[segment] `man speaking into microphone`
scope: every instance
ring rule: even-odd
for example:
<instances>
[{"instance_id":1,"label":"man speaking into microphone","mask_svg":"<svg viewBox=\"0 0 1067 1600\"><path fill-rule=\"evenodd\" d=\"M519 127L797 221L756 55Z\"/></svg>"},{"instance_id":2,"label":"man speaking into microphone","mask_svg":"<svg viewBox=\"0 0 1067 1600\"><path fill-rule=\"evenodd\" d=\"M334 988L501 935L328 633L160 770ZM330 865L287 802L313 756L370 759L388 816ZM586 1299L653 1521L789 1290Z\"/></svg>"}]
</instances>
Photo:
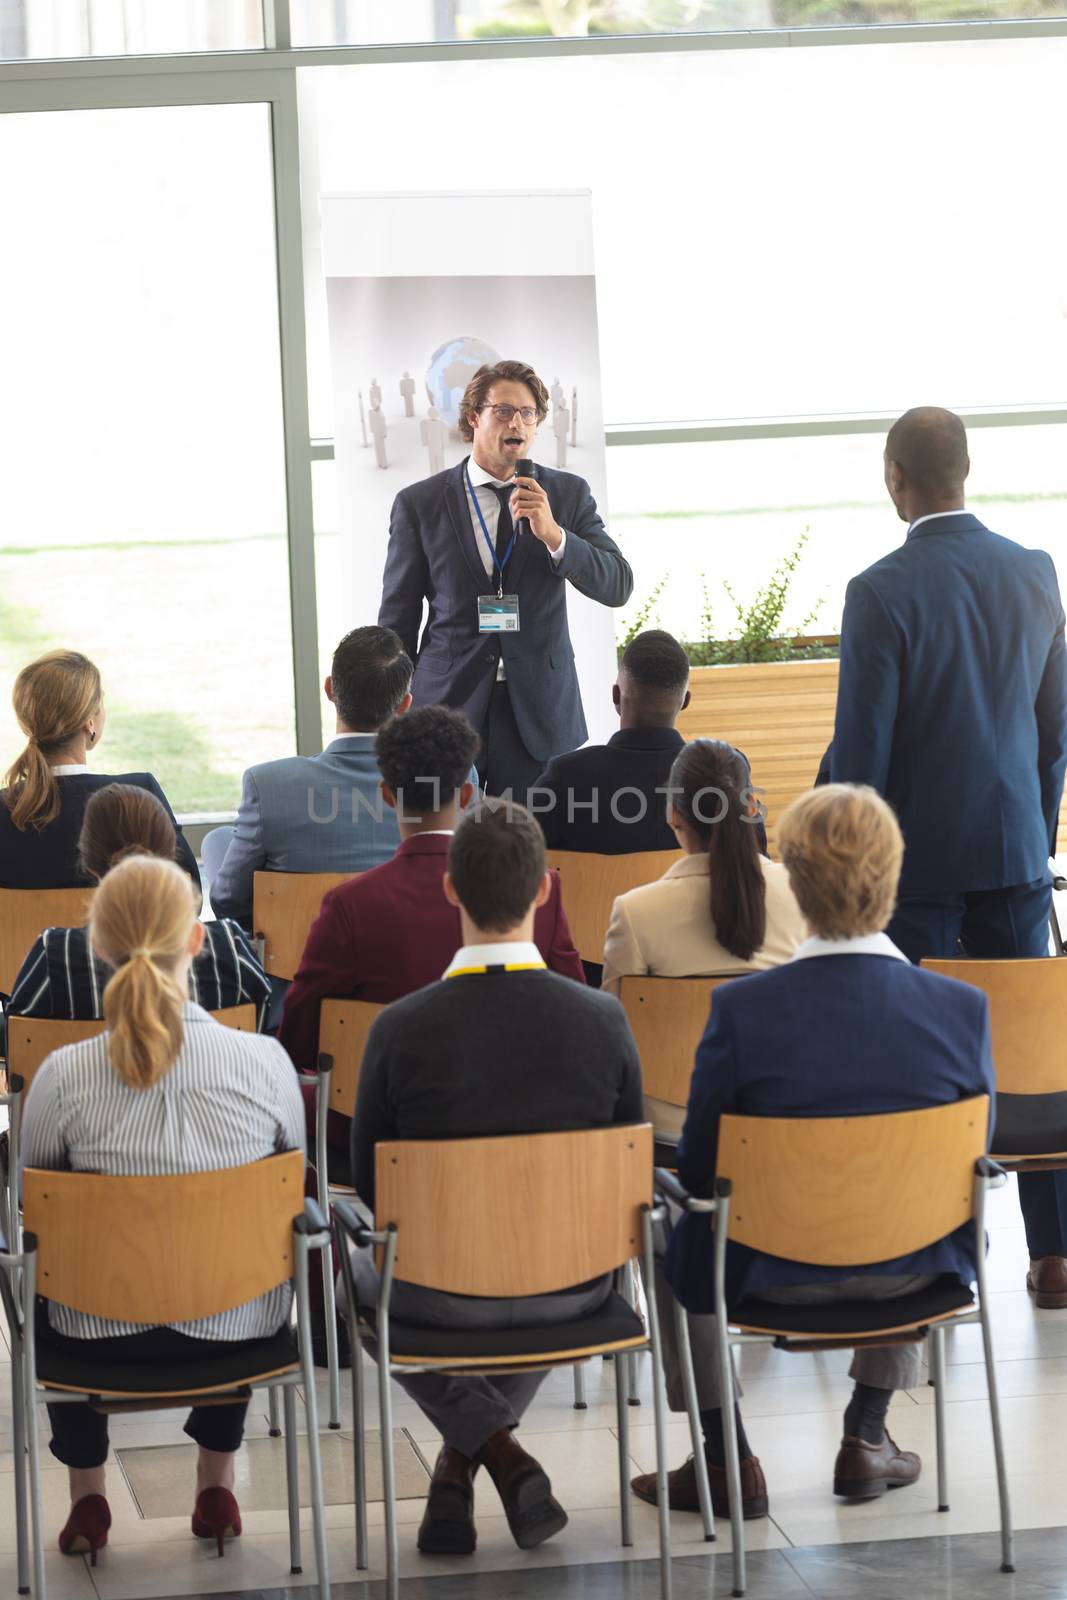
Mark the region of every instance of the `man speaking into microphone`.
<instances>
[{"instance_id":1,"label":"man speaking into microphone","mask_svg":"<svg viewBox=\"0 0 1067 1600\"><path fill-rule=\"evenodd\" d=\"M550 759L583 744L587 734L567 621L565 580L588 598L617 608L628 601L634 584L630 567L604 527L588 484L576 475L533 464L527 454L548 410L548 390L530 366L513 360L479 368L466 388L459 410L460 432L472 447L465 461L399 492L392 509L379 624L396 630L416 665L412 689L415 705L444 704L465 712L482 739L477 768L489 794L511 793L521 803ZM419 640L424 600L429 613Z\"/></svg>"}]
</instances>

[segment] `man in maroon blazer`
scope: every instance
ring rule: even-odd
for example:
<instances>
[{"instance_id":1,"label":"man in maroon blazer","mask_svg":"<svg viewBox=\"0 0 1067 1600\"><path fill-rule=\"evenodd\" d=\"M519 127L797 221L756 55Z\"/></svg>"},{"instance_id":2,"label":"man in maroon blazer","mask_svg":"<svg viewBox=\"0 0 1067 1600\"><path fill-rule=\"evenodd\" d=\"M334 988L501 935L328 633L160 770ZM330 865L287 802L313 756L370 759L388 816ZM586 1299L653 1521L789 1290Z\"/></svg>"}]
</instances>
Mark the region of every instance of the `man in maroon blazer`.
<instances>
[{"instance_id":1,"label":"man in maroon blazer","mask_svg":"<svg viewBox=\"0 0 1067 1600\"><path fill-rule=\"evenodd\" d=\"M328 892L311 930L297 974L286 996L279 1038L299 1070L315 1070L320 1004L324 997L347 997L387 1004L440 979L462 941L459 911L446 900L442 886L452 834L473 793L468 777L479 739L464 714L439 706L428 706L390 720L378 732L375 748L384 799L397 810L401 843L393 859ZM584 974L562 903L558 876L554 874L551 895L535 916L534 939L549 969L584 984Z\"/></svg>"}]
</instances>

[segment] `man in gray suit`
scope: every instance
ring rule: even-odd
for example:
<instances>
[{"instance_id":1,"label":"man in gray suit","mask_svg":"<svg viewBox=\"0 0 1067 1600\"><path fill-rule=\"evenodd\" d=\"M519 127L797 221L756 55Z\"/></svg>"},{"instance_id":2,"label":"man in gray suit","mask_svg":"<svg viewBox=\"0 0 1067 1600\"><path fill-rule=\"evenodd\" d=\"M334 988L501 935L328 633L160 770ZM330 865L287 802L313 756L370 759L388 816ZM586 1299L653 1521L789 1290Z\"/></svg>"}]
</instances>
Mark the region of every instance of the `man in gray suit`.
<instances>
[{"instance_id":1,"label":"man in gray suit","mask_svg":"<svg viewBox=\"0 0 1067 1600\"><path fill-rule=\"evenodd\" d=\"M383 803L373 745L377 731L390 716L406 712L411 704L412 663L396 633L387 627L365 626L350 631L336 647L324 692L336 710L336 735L319 756L283 758L254 766L244 773L242 798L235 826L216 829L205 837L202 852L212 906L218 916L229 916L250 928L252 914L253 874L260 870L287 872L362 872L390 860L400 842L395 812Z\"/></svg>"}]
</instances>

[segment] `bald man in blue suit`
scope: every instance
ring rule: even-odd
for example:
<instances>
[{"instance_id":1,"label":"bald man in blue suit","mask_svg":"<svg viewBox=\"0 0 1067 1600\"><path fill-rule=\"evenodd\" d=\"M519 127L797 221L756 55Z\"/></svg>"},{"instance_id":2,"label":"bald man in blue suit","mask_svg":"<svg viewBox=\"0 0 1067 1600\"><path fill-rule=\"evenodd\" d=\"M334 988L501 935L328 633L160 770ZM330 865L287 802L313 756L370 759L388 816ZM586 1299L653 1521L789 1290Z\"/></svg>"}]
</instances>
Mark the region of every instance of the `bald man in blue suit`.
<instances>
[{"instance_id":1,"label":"bald man in blue suit","mask_svg":"<svg viewBox=\"0 0 1067 1600\"><path fill-rule=\"evenodd\" d=\"M835 729L829 764L832 782L868 783L886 797L898 814L906 844L897 910L887 932L914 963L925 957L1039 957L1047 955L1051 881L1047 863L1053 854L1067 758L1067 666L1063 612L1052 559L991 532L964 505L964 484L970 467L965 430L958 416L926 406L904 413L888 434L884 460L886 488L908 530L904 544L855 578L846 591ZM1040 1307L1067 1308L1067 1174L1040 1173L1019 1179L1031 1261L1027 1282Z\"/></svg>"}]
</instances>

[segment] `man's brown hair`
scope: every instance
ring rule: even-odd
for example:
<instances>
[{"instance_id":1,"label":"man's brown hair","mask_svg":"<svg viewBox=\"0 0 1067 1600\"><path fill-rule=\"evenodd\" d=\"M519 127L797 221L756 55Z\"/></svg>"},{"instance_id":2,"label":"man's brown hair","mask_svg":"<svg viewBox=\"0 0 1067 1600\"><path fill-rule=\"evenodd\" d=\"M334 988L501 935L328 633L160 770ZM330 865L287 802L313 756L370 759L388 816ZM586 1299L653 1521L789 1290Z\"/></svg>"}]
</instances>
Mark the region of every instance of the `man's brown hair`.
<instances>
[{"instance_id":1,"label":"man's brown hair","mask_svg":"<svg viewBox=\"0 0 1067 1600\"><path fill-rule=\"evenodd\" d=\"M800 910L816 935L827 940L847 939L882 932L892 917L903 856L903 839L897 819L888 804L871 787L833 783L803 794L785 810L778 827L778 848Z\"/></svg>"},{"instance_id":2,"label":"man's brown hair","mask_svg":"<svg viewBox=\"0 0 1067 1600\"><path fill-rule=\"evenodd\" d=\"M470 420L470 413L479 413L486 405L489 392L496 382L512 382L524 384L532 393L537 410L538 424L543 422L548 413L549 399L547 388L531 366L523 362L512 360L502 360L493 365L483 365L475 373L466 388L459 409L459 432L467 442L473 440L473 430Z\"/></svg>"},{"instance_id":3,"label":"man's brown hair","mask_svg":"<svg viewBox=\"0 0 1067 1600\"><path fill-rule=\"evenodd\" d=\"M523 806L505 800L486 797L464 815L452 839L448 859L448 871L456 893L466 913L480 930L506 934L522 922L535 898L545 870L545 839L540 825Z\"/></svg>"}]
</instances>

